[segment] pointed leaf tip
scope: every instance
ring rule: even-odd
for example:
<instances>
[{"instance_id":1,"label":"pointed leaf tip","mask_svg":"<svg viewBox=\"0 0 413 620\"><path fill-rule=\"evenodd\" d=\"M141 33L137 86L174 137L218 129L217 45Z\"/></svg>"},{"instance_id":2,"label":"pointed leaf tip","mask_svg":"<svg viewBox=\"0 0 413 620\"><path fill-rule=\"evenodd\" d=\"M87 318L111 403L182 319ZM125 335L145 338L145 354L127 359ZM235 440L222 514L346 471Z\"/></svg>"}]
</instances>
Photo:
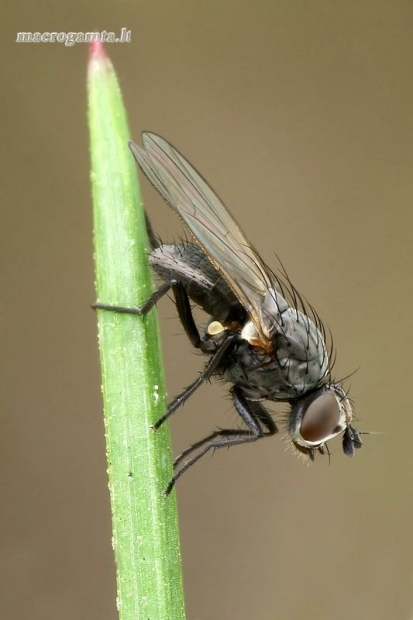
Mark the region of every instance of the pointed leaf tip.
<instances>
[{"instance_id":1,"label":"pointed leaf tip","mask_svg":"<svg viewBox=\"0 0 413 620\"><path fill-rule=\"evenodd\" d=\"M90 43L89 50L90 60L96 59L101 59L106 57L106 54L104 44L100 41L94 41Z\"/></svg>"}]
</instances>

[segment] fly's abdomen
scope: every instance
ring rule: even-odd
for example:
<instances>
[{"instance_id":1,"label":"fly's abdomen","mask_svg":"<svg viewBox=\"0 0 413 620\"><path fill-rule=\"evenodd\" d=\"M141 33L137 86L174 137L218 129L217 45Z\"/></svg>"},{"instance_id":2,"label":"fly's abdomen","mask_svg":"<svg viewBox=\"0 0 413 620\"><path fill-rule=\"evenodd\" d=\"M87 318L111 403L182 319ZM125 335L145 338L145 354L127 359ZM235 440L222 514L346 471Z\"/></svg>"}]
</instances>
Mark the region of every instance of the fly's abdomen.
<instances>
[{"instance_id":1,"label":"fly's abdomen","mask_svg":"<svg viewBox=\"0 0 413 620\"><path fill-rule=\"evenodd\" d=\"M152 251L150 258L151 265L156 273L165 281L178 280L185 288L190 298L208 314L221 321L227 320L228 316L234 312L243 315L245 314L236 297L225 281L199 247L191 244L183 245L162 245Z\"/></svg>"}]
</instances>

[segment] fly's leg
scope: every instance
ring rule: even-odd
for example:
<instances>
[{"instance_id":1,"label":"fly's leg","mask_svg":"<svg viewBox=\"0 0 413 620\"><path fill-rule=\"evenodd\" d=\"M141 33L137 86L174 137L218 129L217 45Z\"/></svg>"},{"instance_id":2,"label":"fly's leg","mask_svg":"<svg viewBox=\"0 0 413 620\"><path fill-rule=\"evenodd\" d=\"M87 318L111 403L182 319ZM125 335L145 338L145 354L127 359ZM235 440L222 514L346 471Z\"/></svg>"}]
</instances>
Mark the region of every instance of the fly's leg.
<instances>
[{"instance_id":1,"label":"fly's leg","mask_svg":"<svg viewBox=\"0 0 413 620\"><path fill-rule=\"evenodd\" d=\"M196 380L191 384L169 404L168 409L155 423L152 427L156 430L181 406L185 403L188 398L206 381L213 375L222 362L226 355L228 355L235 334L228 333L222 343L210 359L202 372Z\"/></svg>"},{"instance_id":2,"label":"fly's leg","mask_svg":"<svg viewBox=\"0 0 413 620\"><path fill-rule=\"evenodd\" d=\"M246 443L252 443L264 437L274 435L278 430L268 411L258 402L248 401L239 387L235 386L231 391L235 407L240 416L248 428L248 430L226 429L221 429L213 433L191 446L178 456L174 463L174 467L178 465L189 454L199 449L197 453L189 459L173 477L168 484L165 490L165 494L169 495L179 478L194 464L209 451L224 447L229 447Z\"/></svg>"},{"instance_id":3,"label":"fly's leg","mask_svg":"<svg viewBox=\"0 0 413 620\"><path fill-rule=\"evenodd\" d=\"M181 282L174 280L163 284L141 307L130 308L121 306L105 304L97 302L92 306L97 309L132 314L143 315L147 314L160 298L168 292L172 286L174 294L179 317L187 335L192 344L196 348L200 348L202 341L193 317L188 294ZM171 402L166 412L157 420L153 426L156 431L201 385L212 376L228 353L235 334L227 332L223 335L223 340L209 360L203 371L196 380L192 383L180 394Z\"/></svg>"},{"instance_id":4,"label":"fly's leg","mask_svg":"<svg viewBox=\"0 0 413 620\"><path fill-rule=\"evenodd\" d=\"M261 423L267 430L266 435L273 435L278 433L278 429L273 419L267 409L258 401L247 401L254 413Z\"/></svg>"},{"instance_id":5,"label":"fly's leg","mask_svg":"<svg viewBox=\"0 0 413 620\"><path fill-rule=\"evenodd\" d=\"M173 465L175 468L189 455L218 437L238 436L241 434L251 434L250 430L232 429L219 429L201 440L191 445L175 458ZM273 419L265 407L260 402L254 401L247 401L253 413L259 421L266 429L265 435L273 435L277 433L278 429Z\"/></svg>"},{"instance_id":6,"label":"fly's leg","mask_svg":"<svg viewBox=\"0 0 413 620\"><path fill-rule=\"evenodd\" d=\"M172 286L179 318L187 336L194 348L200 348L202 341L197 327L194 320L188 294L183 285L176 281Z\"/></svg>"},{"instance_id":7,"label":"fly's leg","mask_svg":"<svg viewBox=\"0 0 413 620\"><path fill-rule=\"evenodd\" d=\"M193 317L188 295L182 283L177 280L172 280L162 284L140 307L127 307L116 305L105 304L100 302L96 302L91 306L95 309L111 311L120 313L133 314L141 316L145 316L172 287L174 295L178 313L182 325L191 343L195 348L199 348L201 344L201 338Z\"/></svg>"},{"instance_id":8,"label":"fly's leg","mask_svg":"<svg viewBox=\"0 0 413 620\"><path fill-rule=\"evenodd\" d=\"M173 282L166 282L159 287L140 307L128 307L117 305L106 304L98 301L91 306L95 309L111 311L119 313L134 314L141 316L146 315L156 304L170 289L175 283Z\"/></svg>"}]
</instances>

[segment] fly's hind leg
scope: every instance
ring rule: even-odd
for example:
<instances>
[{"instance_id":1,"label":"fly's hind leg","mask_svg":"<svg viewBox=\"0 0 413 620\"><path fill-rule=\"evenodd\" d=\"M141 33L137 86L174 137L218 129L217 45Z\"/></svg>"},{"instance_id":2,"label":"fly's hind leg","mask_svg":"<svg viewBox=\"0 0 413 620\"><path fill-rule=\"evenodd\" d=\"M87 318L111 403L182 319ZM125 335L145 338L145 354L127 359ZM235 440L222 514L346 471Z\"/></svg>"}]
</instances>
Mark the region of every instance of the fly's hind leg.
<instances>
[{"instance_id":1,"label":"fly's hind leg","mask_svg":"<svg viewBox=\"0 0 413 620\"><path fill-rule=\"evenodd\" d=\"M194 464L203 456L212 450L224 447L229 447L246 443L252 443L264 437L276 434L278 430L270 414L260 402L248 401L238 386L231 389L234 404L238 413L248 428L248 430L238 429L220 429L212 433L208 436L192 445L181 453L176 459L174 463L174 467L178 466L186 456L198 450L175 474L168 484L165 490L165 494L169 495L179 478Z\"/></svg>"},{"instance_id":2,"label":"fly's hind leg","mask_svg":"<svg viewBox=\"0 0 413 620\"><path fill-rule=\"evenodd\" d=\"M141 316L145 316L172 287L179 317L183 327L192 345L196 348L201 347L201 338L193 317L188 294L181 282L177 280L172 280L162 284L140 307L127 307L119 305L106 304L98 301L92 305L93 309L111 311L119 313L133 314Z\"/></svg>"},{"instance_id":3,"label":"fly's hind leg","mask_svg":"<svg viewBox=\"0 0 413 620\"><path fill-rule=\"evenodd\" d=\"M175 279L171 279L164 283L139 307L127 307L119 305L114 305L102 303L98 301L92 305L93 309L112 311L120 313L133 314L141 316L145 316L157 303L172 288L174 295L179 317L186 333L191 343L195 348L199 348L201 344L201 338L193 317L188 294L180 281ZM149 244L152 250L159 248L161 244L154 232L148 216L145 210L145 223Z\"/></svg>"},{"instance_id":4,"label":"fly's hind leg","mask_svg":"<svg viewBox=\"0 0 413 620\"><path fill-rule=\"evenodd\" d=\"M119 305L106 304L98 301L91 305L95 310L103 310L112 311L118 313L135 314L141 316L145 316L170 289L174 284L171 282L166 282L159 287L140 307L127 307Z\"/></svg>"}]
</instances>

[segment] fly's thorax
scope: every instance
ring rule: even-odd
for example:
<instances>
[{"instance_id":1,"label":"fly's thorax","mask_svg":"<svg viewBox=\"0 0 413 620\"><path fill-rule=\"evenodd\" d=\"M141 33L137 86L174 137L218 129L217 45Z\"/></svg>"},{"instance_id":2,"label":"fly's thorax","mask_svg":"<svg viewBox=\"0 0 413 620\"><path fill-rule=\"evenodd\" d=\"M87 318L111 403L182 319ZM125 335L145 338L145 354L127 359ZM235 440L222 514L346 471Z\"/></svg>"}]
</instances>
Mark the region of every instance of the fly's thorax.
<instances>
[{"instance_id":1,"label":"fly's thorax","mask_svg":"<svg viewBox=\"0 0 413 620\"><path fill-rule=\"evenodd\" d=\"M225 336L226 330L225 326L221 322L217 321L211 316L205 331L202 341L201 348L202 352L208 354L212 354L216 352L219 347L222 343Z\"/></svg>"},{"instance_id":2,"label":"fly's thorax","mask_svg":"<svg viewBox=\"0 0 413 620\"><path fill-rule=\"evenodd\" d=\"M273 339L276 358L281 369L284 374L286 383L294 389L296 396L304 394L320 385L329 373L329 359L326 345L323 335L311 319L301 311L288 307L282 315L279 329Z\"/></svg>"},{"instance_id":3,"label":"fly's thorax","mask_svg":"<svg viewBox=\"0 0 413 620\"><path fill-rule=\"evenodd\" d=\"M264 298L260 317L262 324L266 326L269 338L274 332L274 330L280 329L283 315L289 308L287 301L284 298L277 290L270 288L266 293Z\"/></svg>"},{"instance_id":4,"label":"fly's thorax","mask_svg":"<svg viewBox=\"0 0 413 620\"><path fill-rule=\"evenodd\" d=\"M252 321L247 321L244 325L241 331L240 335L241 339L245 340L253 346L259 339L259 335L257 329Z\"/></svg>"},{"instance_id":5,"label":"fly's thorax","mask_svg":"<svg viewBox=\"0 0 413 620\"><path fill-rule=\"evenodd\" d=\"M326 344L323 335L311 319L301 311L288 306L283 297L274 291L269 291L265 299L263 314L267 328L267 332L270 336L270 346L265 352L273 354L283 378L284 388L283 393L288 394L288 398L295 398L314 389L322 383L324 378L329 375L329 361ZM249 320L242 328L240 337L259 350L262 346L259 334L253 322ZM278 395L274 392L273 397L277 399Z\"/></svg>"},{"instance_id":6,"label":"fly's thorax","mask_svg":"<svg viewBox=\"0 0 413 620\"><path fill-rule=\"evenodd\" d=\"M346 447L349 442L349 434L351 434L351 440L353 447L361 447L360 437L351 424L353 412L351 403L342 387L336 383L330 383L306 395L295 402L289 415L288 429L289 435L294 445L300 452L313 458L315 449L322 452L326 442L340 434L343 434L343 451L349 456L353 456Z\"/></svg>"},{"instance_id":7,"label":"fly's thorax","mask_svg":"<svg viewBox=\"0 0 413 620\"><path fill-rule=\"evenodd\" d=\"M209 323L206 330L207 334L212 337L221 336L226 330L225 326L220 322L212 319Z\"/></svg>"},{"instance_id":8,"label":"fly's thorax","mask_svg":"<svg viewBox=\"0 0 413 620\"><path fill-rule=\"evenodd\" d=\"M211 316L204 332L202 339L201 349L203 353L212 354L216 352L228 336L228 332L235 331L239 331L239 326L230 324L224 324L217 320Z\"/></svg>"}]
</instances>

